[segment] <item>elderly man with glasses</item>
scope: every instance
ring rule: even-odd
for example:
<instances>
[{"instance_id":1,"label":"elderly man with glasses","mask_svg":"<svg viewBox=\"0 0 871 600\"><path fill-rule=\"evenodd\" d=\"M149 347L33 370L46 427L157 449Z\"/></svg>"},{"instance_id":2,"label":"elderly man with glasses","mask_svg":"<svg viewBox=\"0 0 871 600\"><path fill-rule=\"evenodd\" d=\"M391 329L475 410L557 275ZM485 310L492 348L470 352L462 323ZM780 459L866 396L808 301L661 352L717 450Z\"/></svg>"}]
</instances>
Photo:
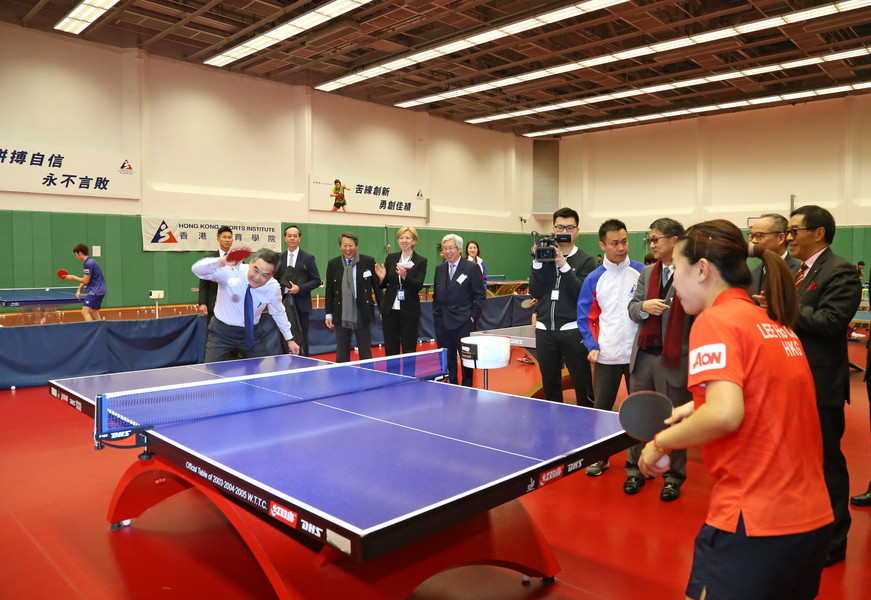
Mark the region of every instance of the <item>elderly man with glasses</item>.
<instances>
[{"instance_id":1,"label":"elderly man with glasses","mask_svg":"<svg viewBox=\"0 0 871 600\"><path fill-rule=\"evenodd\" d=\"M432 303L436 340L439 348L446 348L449 383L460 383L458 376L458 359L463 337L469 336L474 323L480 318L486 296L481 270L475 263L462 259L463 238L455 234L448 234L442 239L441 248L445 261L435 268ZM473 369L462 365L462 386L473 387Z\"/></svg>"},{"instance_id":2,"label":"elderly man with glasses","mask_svg":"<svg viewBox=\"0 0 871 600\"><path fill-rule=\"evenodd\" d=\"M749 241L772 251L783 258L793 275L798 271L801 261L792 256L787 245L786 232L788 221L784 216L774 213L769 213L763 215L754 221L750 228L748 236ZM765 306L765 300L762 291L766 276L763 266L761 262L751 269L751 284L748 291L754 301L758 304Z\"/></svg>"},{"instance_id":3,"label":"elderly man with glasses","mask_svg":"<svg viewBox=\"0 0 871 600\"><path fill-rule=\"evenodd\" d=\"M666 395L676 407L692 400L687 388L688 362L688 338L693 318L685 313L673 285L673 253L678 240L684 233L684 227L676 220L665 217L651 222L645 241L656 259L655 263L643 269L628 308L630 318L639 325L635 338L630 359L630 392L652 390ZM663 474L663 486L659 496L662 501L669 502L679 498L686 475L686 449L672 451L669 471ZM646 481L637 464L644 444L638 444L629 449L625 466L626 477L623 487L624 493L630 495L638 494Z\"/></svg>"},{"instance_id":4,"label":"elderly man with glasses","mask_svg":"<svg viewBox=\"0 0 871 600\"><path fill-rule=\"evenodd\" d=\"M849 477L845 458L839 445L845 429L844 404L849 401L849 365L847 347L847 331L859 305L861 294L861 283L852 264L830 250L836 231L835 221L829 210L808 204L791 212L786 234L792 256L801 261L796 277L796 289L799 297L800 311L794 329L802 343L815 383L818 414L820 418L823 446L823 465L825 478L835 518L832 542L826 560L826 567L845 559L847 535L851 522L849 511Z\"/></svg>"}]
</instances>

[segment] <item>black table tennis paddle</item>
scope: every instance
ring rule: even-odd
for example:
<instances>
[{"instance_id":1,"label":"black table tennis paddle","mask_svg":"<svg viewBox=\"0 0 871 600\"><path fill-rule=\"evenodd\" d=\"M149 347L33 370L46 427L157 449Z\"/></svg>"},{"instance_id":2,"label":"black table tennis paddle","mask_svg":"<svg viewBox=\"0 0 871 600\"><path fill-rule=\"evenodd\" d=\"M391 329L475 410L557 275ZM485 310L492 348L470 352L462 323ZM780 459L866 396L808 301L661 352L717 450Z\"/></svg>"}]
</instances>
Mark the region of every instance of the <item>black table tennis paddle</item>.
<instances>
[{"instance_id":1,"label":"black table tennis paddle","mask_svg":"<svg viewBox=\"0 0 871 600\"><path fill-rule=\"evenodd\" d=\"M660 393L651 391L638 391L627 396L620 407L619 418L621 425L630 436L640 441L648 442L658 433L668 427L663 421L672 415L673 407L668 397Z\"/></svg>"}]
</instances>

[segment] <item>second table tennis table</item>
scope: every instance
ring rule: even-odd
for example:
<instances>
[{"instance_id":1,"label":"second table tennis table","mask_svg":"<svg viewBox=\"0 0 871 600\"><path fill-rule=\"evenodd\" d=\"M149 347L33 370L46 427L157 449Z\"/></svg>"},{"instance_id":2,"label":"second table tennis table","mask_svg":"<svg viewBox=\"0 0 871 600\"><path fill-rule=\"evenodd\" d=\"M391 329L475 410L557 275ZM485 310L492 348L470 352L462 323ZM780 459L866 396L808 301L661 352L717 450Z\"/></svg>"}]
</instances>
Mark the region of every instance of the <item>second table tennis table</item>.
<instances>
[{"instance_id":1,"label":"second table tennis table","mask_svg":"<svg viewBox=\"0 0 871 600\"><path fill-rule=\"evenodd\" d=\"M81 300L76 298L77 287L50 287L46 288L10 288L0 289L0 306L17 308L24 323L41 324L47 322L46 312L48 308L81 303Z\"/></svg>"},{"instance_id":2,"label":"second table tennis table","mask_svg":"<svg viewBox=\"0 0 871 600\"><path fill-rule=\"evenodd\" d=\"M464 564L496 564L550 579L559 570L549 546L516 499L632 445L614 413L428 381L411 381L397 385L175 424L160 425L143 433L147 450L121 479L109 507L109 521L118 527L169 496L194 486L217 505L245 540L281 597L403 598L434 573ZM290 355L50 381L51 393L86 414L95 415L94 398L99 394L160 386L183 386L210 380L268 373L310 369L324 364L314 359ZM269 379L257 379L253 386L270 387Z\"/></svg>"}]
</instances>

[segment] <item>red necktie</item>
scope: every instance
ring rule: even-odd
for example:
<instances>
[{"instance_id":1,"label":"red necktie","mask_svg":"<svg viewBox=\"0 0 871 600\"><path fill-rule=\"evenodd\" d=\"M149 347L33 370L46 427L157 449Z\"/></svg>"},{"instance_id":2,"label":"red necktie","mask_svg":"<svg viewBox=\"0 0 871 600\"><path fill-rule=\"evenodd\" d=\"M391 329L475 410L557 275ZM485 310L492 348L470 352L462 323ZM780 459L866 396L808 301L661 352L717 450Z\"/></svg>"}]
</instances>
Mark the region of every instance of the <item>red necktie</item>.
<instances>
[{"instance_id":1,"label":"red necktie","mask_svg":"<svg viewBox=\"0 0 871 600\"><path fill-rule=\"evenodd\" d=\"M796 276L795 285L796 290L798 290L805 277L806 273L808 269L808 265L805 263L803 261Z\"/></svg>"}]
</instances>

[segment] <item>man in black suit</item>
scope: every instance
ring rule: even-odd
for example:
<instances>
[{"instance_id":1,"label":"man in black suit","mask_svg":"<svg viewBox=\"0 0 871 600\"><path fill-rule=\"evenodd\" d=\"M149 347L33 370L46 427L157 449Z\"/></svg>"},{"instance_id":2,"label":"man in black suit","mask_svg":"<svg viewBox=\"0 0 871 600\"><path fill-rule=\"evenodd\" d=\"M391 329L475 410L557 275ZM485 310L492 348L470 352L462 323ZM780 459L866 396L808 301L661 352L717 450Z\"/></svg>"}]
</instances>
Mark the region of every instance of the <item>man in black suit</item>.
<instances>
[{"instance_id":1,"label":"man in black suit","mask_svg":"<svg viewBox=\"0 0 871 600\"><path fill-rule=\"evenodd\" d=\"M829 247L835 235L835 220L829 211L818 206L809 205L800 207L791 213L786 235L792 255L802 261L796 276L796 288L799 296L800 310L794 330L801 340L814 380L822 433L824 474L835 518L832 541L826 560L826 567L845 559L847 535L851 522L848 505L849 495L849 477L845 458L840 447L840 441L845 429L844 403L849 401L849 366L847 350L847 330L858 307L861 295L861 283L852 264L833 253Z\"/></svg>"},{"instance_id":2,"label":"man in black suit","mask_svg":"<svg viewBox=\"0 0 871 600\"><path fill-rule=\"evenodd\" d=\"M309 355L309 321L312 308L311 293L321 285L320 275L316 264L315 257L299 248L302 236L301 229L295 225L290 225L284 229L284 238L288 249L282 255L274 277L282 286L284 303L288 311L295 310L301 333L299 343L303 355Z\"/></svg>"},{"instance_id":3,"label":"man in black suit","mask_svg":"<svg viewBox=\"0 0 871 600\"><path fill-rule=\"evenodd\" d=\"M470 335L473 323L481 316L486 293L479 266L471 261L462 259L463 239L456 234L448 234L442 239L441 248L446 260L435 269L432 303L437 346L446 349L449 378L450 383L458 384L458 370L457 359L461 345L461 339ZM462 366L462 385L470 387L473 385L473 369Z\"/></svg>"},{"instance_id":4,"label":"man in black suit","mask_svg":"<svg viewBox=\"0 0 871 600\"><path fill-rule=\"evenodd\" d=\"M335 329L337 346L336 355L336 362L348 362L350 358L352 332L356 334L360 360L372 358L370 326L374 319L374 307L376 302L381 303L382 291L375 273L375 261L373 257L358 253L358 238L354 233L344 232L339 237L341 255L330 260L327 267L325 297L325 321L328 328Z\"/></svg>"},{"instance_id":5,"label":"man in black suit","mask_svg":"<svg viewBox=\"0 0 871 600\"><path fill-rule=\"evenodd\" d=\"M867 397L871 401L871 335L869 335L866 345L867 353L865 374L864 379L866 387ZM871 482L870 480L866 491L850 498L850 503L857 506L867 507L871 506Z\"/></svg>"},{"instance_id":6,"label":"man in black suit","mask_svg":"<svg viewBox=\"0 0 871 600\"><path fill-rule=\"evenodd\" d=\"M786 238L786 230L788 226L788 221L784 216L774 213L769 213L761 216L751 225L748 237L749 241L772 251L782 257L794 276L797 272L802 261L793 257L789 250ZM751 284L748 292L756 303L766 305L762 296L762 289L765 279L764 266L760 263L751 268Z\"/></svg>"},{"instance_id":7,"label":"man in black suit","mask_svg":"<svg viewBox=\"0 0 871 600\"><path fill-rule=\"evenodd\" d=\"M208 316L210 321L213 316L218 288L218 283L208 280L200 280L198 295L198 311L202 314ZM225 256L232 246L234 239L233 233L230 227L223 225L218 229L217 236L219 247L218 251L208 253L204 257L221 257Z\"/></svg>"}]
</instances>

